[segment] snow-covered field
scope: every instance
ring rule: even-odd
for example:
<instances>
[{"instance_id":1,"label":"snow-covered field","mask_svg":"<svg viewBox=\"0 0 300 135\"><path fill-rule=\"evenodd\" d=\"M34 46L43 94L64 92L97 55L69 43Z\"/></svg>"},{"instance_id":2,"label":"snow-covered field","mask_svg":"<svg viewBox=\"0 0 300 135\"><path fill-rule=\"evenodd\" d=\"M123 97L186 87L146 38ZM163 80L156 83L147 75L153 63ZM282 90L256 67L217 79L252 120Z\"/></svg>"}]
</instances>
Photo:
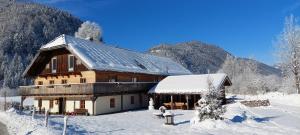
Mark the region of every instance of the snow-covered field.
<instances>
[{"instance_id":1,"label":"snow-covered field","mask_svg":"<svg viewBox=\"0 0 300 135\"><path fill-rule=\"evenodd\" d=\"M164 119L159 119L153 116L153 112L146 110L142 110L95 116L82 116L70 117L69 120L68 133L72 134L129 134L201 134L205 135L212 134L223 134L227 135L238 134L260 134L264 135L269 134L275 135L282 134L296 135L300 134L300 95L284 95L280 93L272 93L267 95L251 96L234 96L235 102L227 105L227 111L225 115L225 120L219 121L207 120L196 125L190 124L190 120L194 115L194 110L175 110L171 111L175 114L175 126L170 126L164 125ZM63 125L63 116L52 115L50 119L50 126L47 128L43 127L43 117L39 116L33 121L31 120L31 116L26 114L20 115L14 112L0 112L0 122L7 124L10 134L20 134L53 135L62 133ZM245 99L269 99L272 105L268 107L258 107L254 108L246 107L238 102Z\"/></svg>"}]
</instances>

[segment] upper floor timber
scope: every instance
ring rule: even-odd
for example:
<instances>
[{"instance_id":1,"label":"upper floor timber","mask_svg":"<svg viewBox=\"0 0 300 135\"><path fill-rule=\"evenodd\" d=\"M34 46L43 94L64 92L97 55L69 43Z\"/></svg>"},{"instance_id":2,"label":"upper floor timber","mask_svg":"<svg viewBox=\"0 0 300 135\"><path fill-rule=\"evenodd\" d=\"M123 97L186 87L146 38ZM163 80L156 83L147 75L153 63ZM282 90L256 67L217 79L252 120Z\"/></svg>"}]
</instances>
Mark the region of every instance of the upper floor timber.
<instances>
[{"instance_id":1,"label":"upper floor timber","mask_svg":"<svg viewBox=\"0 0 300 135\"><path fill-rule=\"evenodd\" d=\"M65 35L61 35L47 44L42 46L32 61L23 74L26 77L30 77L35 79L35 85L69 84L70 83L83 83L106 82L156 82L164 78L165 76L172 75L191 74L189 71L179 64L167 58L160 57L128 50L105 45L101 43L96 43L86 40Z\"/></svg>"}]
</instances>

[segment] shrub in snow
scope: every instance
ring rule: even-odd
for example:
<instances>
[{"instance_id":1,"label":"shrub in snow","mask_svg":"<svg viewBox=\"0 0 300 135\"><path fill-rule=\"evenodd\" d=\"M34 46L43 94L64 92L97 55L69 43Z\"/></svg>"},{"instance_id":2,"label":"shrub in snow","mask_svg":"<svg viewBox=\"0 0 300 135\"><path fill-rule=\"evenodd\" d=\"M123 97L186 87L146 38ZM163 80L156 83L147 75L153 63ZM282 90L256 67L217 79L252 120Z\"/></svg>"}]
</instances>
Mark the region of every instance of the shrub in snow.
<instances>
[{"instance_id":1,"label":"shrub in snow","mask_svg":"<svg viewBox=\"0 0 300 135\"><path fill-rule=\"evenodd\" d=\"M80 26L78 30L75 34L75 37L79 38L86 39L98 42L101 41L102 41L102 32L101 27L97 24L93 22L87 21L82 24L81 23L81 28Z\"/></svg>"},{"instance_id":2,"label":"shrub in snow","mask_svg":"<svg viewBox=\"0 0 300 135\"><path fill-rule=\"evenodd\" d=\"M226 109L222 105L222 101L219 97L221 96L219 91L215 89L215 88L212 84L212 83L209 78L208 80L209 92L202 98L199 100L197 104L198 104L195 108L196 112L195 113L195 117L190 121L193 123L197 123L202 121L206 119L222 120L223 118L221 117L224 113Z\"/></svg>"}]
</instances>

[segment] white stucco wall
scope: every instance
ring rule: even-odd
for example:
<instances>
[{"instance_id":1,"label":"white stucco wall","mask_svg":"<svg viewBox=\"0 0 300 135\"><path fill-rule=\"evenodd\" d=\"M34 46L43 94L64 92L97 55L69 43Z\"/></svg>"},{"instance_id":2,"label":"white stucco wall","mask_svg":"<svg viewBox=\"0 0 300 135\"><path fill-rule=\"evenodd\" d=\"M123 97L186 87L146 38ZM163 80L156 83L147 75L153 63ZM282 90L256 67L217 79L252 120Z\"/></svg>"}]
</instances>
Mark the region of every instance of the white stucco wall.
<instances>
[{"instance_id":1,"label":"white stucco wall","mask_svg":"<svg viewBox=\"0 0 300 135\"><path fill-rule=\"evenodd\" d=\"M79 109L80 107L80 101L78 100L66 100L66 112L74 112L74 109ZM92 101L88 100L85 100L85 109L87 109L89 114L92 115L93 113L93 108Z\"/></svg>"},{"instance_id":2,"label":"white stucco wall","mask_svg":"<svg viewBox=\"0 0 300 135\"><path fill-rule=\"evenodd\" d=\"M126 95L123 95L123 110L127 110L140 108L142 104L140 103L139 94L130 94ZM135 97L134 98L134 104L131 104L131 96Z\"/></svg>"},{"instance_id":3,"label":"white stucco wall","mask_svg":"<svg viewBox=\"0 0 300 135\"><path fill-rule=\"evenodd\" d=\"M126 94L128 95L123 95L123 109L122 111L121 104L121 95L108 96L104 96L98 97L96 101L95 102L95 115L115 112L124 111L132 109L137 109L143 107L147 107L148 105L149 100L147 95L145 94L141 94L142 98L142 103L140 103L140 99L139 94ZM66 100L66 104L65 109L66 112L74 112L74 109L79 109L80 107L80 100ZM86 100L85 103L85 107L92 116L93 113L93 102L90 100ZM59 111L59 105L58 101L54 100L53 101L53 106L50 110L51 113L58 113ZM49 109L50 101L48 100L42 100L42 108ZM110 108L110 101L111 97L115 99L115 106L114 108ZM39 109L38 106L38 100L34 100L34 105L37 111ZM134 104L131 104L131 96L134 96Z\"/></svg>"},{"instance_id":4,"label":"white stucco wall","mask_svg":"<svg viewBox=\"0 0 300 135\"><path fill-rule=\"evenodd\" d=\"M88 100L86 100L85 103L85 109L87 109L89 114L92 115L93 115L93 102Z\"/></svg>"},{"instance_id":5,"label":"white stucco wall","mask_svg":"<svg viewBox=\"0 0 300 135\"><path fill-rule=\"evenodd\" d=\"M49 110L49 100L42 100L42 110L44 107L45 110Z\"/></svg>"},{"instance_id":6,"label":"white stucco wall","mask_svg":"<svg viewBox=\"0 0 300 135\"><path fill-rule=\"evenodd\" d=\"M67 113L68 112L74 112L74 107L75 109L74 102L76 101L72 100L66 100L66 109L65 107Z\"/></svg>"},{"instance_id":7,"label":"white stucco wall","mask_svg":"<svg viewBox=\"0 0 300 135\"><path fill-rule=\"evenodd\" d=\"M95 102L95 112L96 116L98 114L109 113L121 111L121 97L120 95L116 95L114 96L102 96L97 98ZM114 108L110 108L110 99L113 98L115 99L115 106Z\"/></svg>"},{"instance_id":8,"label":"white stucco wall","mask_svg":"<svg viewBox=\"0 0 300 135\"><path fill-rule=\"evenodd\" d=\"M50 113L58 113L59 112L59 108L58 104L55 103L59 101L53 100L53 108L50 108L50 100L42 100L42 105L41 109L45 108L43 109L48 110L49 110ZM39 109L38 104L38 100L34 100L34 106L36 109L37 112Z\"/></svg>"},{"instance_id":9,"label":"white stucco wall","mask_svg":"<svg viewBox=\"0 0 300 135\"><path fill-rule=\"evenodd\" d=\"M148 105L148 96L145 94L141 94L142 101L140 104L140 99L139 94L126 94L128 95L123 95L123 109L122 111L121 104L121 95L108 96L104 96L98 97L96 101L95 102L95 115L107 113L111 113L115 112L124 111L132 109L137 109L143 107L147 107ZM110 100L111 98L115 98L115 108L110 108ZM134 96L134 104L131 104L131 96Z\"/></svg>"},{"instance_id":10,"label":"white stucco wall","mask_svg":"<svg viewBox=\"0 0 300 135\"><path fill-rule=\"evenodd\" d=\"M38 100L34 100L34 106L36 110L40 109L38 107Z\"/></svg>"},{"instance_id":11,"label":"white stucco wall","mask_svg":"<svg viewBox=\"0 0 300 135\"><path fill-rule=\"evenodd\" d=\"M57 100L53 100L53 108L50 108L50 112L53 113L58 113L59 111L59 103L58 105L59 101ZM50 102L50 101L49 100L49 102Z\"/></svg>"}]
</instances>

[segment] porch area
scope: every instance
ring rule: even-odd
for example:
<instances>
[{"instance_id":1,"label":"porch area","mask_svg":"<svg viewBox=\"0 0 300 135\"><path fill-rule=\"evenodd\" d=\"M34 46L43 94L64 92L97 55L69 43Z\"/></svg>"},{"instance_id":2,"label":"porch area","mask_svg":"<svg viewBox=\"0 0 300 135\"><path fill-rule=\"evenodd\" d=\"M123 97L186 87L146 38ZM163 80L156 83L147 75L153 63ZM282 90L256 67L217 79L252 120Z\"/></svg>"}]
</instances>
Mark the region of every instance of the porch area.
<instances>
[{"instance_id":1,"label":"porch area","mask_svg":"<svg viewBox=\"0 0 300 135\"><path fill-rule=\"evenodd\" d=\"M152 97L154 101L155 106L154 104L155 109L157 109L161 106L165 106L168 109L178 109L187 110L194 109L195 105L200 98L201 100L201 94L151 94L150 97Z\"/></svg>"}]
</instances>

